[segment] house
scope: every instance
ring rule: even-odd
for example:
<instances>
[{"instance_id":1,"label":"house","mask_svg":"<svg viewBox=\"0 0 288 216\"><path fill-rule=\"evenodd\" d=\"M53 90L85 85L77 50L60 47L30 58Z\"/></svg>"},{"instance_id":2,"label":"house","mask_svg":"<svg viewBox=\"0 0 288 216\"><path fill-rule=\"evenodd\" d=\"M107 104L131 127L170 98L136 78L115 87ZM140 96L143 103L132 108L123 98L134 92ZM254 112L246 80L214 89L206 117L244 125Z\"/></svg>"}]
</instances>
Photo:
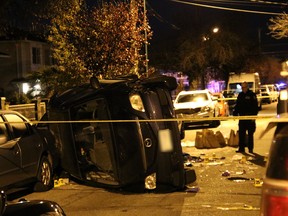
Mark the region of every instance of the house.
<instances>
[{"instance_id":1,"label":"house","mask_svg":"<svg viewBox=\"0 0 288 216\"><path fill-rule=\"evenodd\" d=\"M29 73L45 66L48 66L52 64L51 52L50 48L48 44L43 42L28 40L5 40L0 42L0 75L1 77L0 88L2 91L1 96L5 96L8 91L13 91L17 90L20 93L24 93L25 89L23 90L27 84L25 80L29 75ZM16 85L18 89L14 89Z\"/></svg>"}]
</instances>

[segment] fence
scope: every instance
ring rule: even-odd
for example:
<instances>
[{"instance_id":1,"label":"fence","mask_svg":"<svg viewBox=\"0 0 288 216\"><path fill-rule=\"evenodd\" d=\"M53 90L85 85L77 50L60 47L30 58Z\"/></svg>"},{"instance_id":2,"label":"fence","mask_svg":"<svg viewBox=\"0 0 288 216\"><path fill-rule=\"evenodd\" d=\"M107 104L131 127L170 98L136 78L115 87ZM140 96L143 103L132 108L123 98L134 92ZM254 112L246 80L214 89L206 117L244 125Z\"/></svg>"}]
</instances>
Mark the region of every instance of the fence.
<instances>
[{"instance_id":1,"label":"fence","mask_svg":"<svg viewBox=\"0 0 288 216\"><path fill-rule=\"evenodd\" d=\"M10 105L6 103L6 99L3 97L1 97L1 109L6 110L11 110L19 112L27 118L31 120L40 120L43 115L45 114L46 110L47 101L35 100L35 102L34 103L24 104L14 105Z\"/></svg>"}]
</instances>

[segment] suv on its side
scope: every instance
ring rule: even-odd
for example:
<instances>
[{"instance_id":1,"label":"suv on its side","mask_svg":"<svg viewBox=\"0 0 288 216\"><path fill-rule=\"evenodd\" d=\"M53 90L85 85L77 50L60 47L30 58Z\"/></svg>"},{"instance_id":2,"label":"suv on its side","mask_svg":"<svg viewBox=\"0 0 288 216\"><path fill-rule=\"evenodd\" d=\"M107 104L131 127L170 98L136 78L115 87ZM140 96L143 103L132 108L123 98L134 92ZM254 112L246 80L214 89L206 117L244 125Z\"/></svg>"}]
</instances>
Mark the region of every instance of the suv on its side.
<instances>
[{"instance_id":1,"label":"suv on its side","mask_svg":"<svg viewBox=\"0 0 288 216\"><path fill-rule=\"evenodd\" d=\"M136 76L118 77L114 79L103 79L91 78L90 83L72 88L60 94L55 94L49 101L46 117L52 123L47 125L54 135L56 147L59 151L61 160L60 168L72 176L86 184L102 187L113 188L121 188L136 191L156 190L163 191L181 189L196 180L196 175L194 169L184 167L184 161L179 130L175 117L170 92L176 89L177 83L175 77L161 76L154 76L140 79ZM60 122L65 120L65 124Z\"/></svg>"}]
</instances>

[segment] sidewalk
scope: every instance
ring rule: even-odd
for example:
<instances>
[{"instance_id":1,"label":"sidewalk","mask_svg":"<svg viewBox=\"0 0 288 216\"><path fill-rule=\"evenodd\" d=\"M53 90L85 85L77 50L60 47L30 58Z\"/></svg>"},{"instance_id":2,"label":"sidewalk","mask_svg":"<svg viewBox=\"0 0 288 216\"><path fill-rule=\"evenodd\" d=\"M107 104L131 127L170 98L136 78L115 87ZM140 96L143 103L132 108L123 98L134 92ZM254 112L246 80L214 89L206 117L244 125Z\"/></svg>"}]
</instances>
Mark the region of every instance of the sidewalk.
<instances>
[{"instance_id":1,"label":"sidewalk","mask_svg":"<svg viewBox=\"0 0 288 216\"><path fill-rule=\"evenodd\" d=\"M221 148L203 149L199 149L195 148L195 140L197 131L203 131L198 129L196 130L185 130L185 137L182 141L181 144L184 152L195 155L206 154L210 154L217 153L221 152L221 154L225 154L229 153L235 156L237 148L226 146L228 147ZM270 120L271 119L261 119L256 121L256 130L254 136L254 152L259 155L266 156L268 155L273 136L275 128L273 129L266 134L260 139L260 136L267 126ZM230 130L238 131L238 121L234 120L229 120L227 121L222 121L220 126L216 128L209 128L215 132L220 131L227 140L230 134ZM245 151L248 152L248 149Z\"/></svg>"}]
</instances>

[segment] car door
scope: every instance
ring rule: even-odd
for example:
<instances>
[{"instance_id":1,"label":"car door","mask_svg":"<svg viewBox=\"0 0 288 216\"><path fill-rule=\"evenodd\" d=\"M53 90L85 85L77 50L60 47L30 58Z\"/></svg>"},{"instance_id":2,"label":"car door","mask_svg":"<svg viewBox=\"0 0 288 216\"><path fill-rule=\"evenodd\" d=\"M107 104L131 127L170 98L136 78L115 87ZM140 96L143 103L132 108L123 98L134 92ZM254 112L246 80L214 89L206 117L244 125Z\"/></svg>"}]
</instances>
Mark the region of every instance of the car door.
<instances>
[{"instance_id":1,"label":"car door","mask_svg":"<svg viewBox=\"0 0 288 216\"><path fill-rule=\"evenodd\" d=\"M18 143L19 148L21 152L21 164L20 164L26 178L33 177L35 177L38 169L38 166L42 151L43 147L42 139L32 130L32 126L23 118L19 115L12 113L8 113L10 114L5 114L4 117L9 123L10 121L10 126L12 130L13 137Z\"/></svg>"},{"instance_id":2,"label":"car door","mask_svg":"<svg viewBox=\"0 0 288 216\"><path fill-rule=\"evenodd\" d=\"M12 140L8 130L8 124L5 124L3 120L2 116L0 116L0 187L3 188L15 183L21 180L21 156L19 146L16 140Z\"/></svg>"}]
</instances>

